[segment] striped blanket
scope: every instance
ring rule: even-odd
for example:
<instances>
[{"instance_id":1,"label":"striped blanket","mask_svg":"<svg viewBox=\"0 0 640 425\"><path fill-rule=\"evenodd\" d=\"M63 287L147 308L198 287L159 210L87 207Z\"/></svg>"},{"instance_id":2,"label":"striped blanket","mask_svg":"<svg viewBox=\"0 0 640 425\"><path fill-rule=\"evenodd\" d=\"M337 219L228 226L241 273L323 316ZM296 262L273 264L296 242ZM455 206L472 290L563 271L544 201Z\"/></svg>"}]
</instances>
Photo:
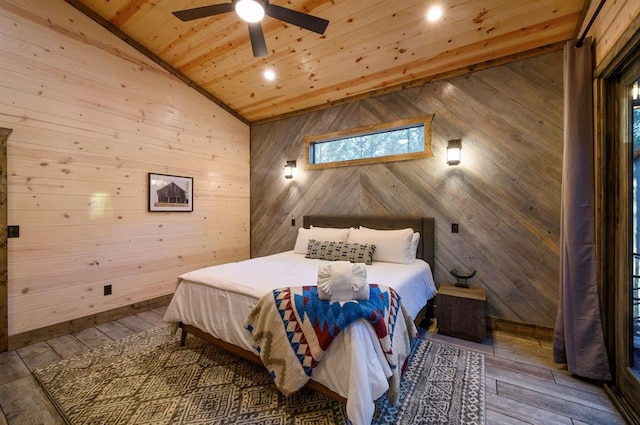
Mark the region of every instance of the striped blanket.
<instances>
[{"instance_id":1,"label":"striped blanket","mask_svg":"<svg viewBox=\"0 0 640 425\"><path fill-rule=\"evenodd\" d=\"M370 284L370 300L347 301L342 303L319 300L316 286L290 287L277 289L261 298L248 317L245 327L252 333L254 345L279 390L287 396L305 385L312 375L314 367L320 362L325 352L337 334L355 320L364 319L371 323L379 340L390 366L394 372L390 385L389 397L393 403L399 382L399 372L392 346L393 335L398 311L405 315L406 320L412 324L411 318L406 314L401 306L399 295L391 288L382 285Z\"/></svg>"}]
</instances>

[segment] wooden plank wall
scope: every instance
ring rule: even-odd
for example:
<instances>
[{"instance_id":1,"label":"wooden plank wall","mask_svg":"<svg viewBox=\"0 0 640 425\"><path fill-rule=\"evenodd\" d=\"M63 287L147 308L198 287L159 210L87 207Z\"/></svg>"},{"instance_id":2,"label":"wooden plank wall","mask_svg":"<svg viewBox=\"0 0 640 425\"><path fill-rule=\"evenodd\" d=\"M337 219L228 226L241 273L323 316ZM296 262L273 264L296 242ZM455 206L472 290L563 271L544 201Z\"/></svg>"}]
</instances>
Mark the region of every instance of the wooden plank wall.
<instances>
[{"instance_id":1,"label":"wooden plank wall","mask_svg":"<svg viewBox=\"0 0 640 425\"><path fill-rule=\"evenodd\" d=\"M620 0L611 2L605 2L597 17L589 31L588 36L593 37L595 44L595 63L597 68L605 62L610 61L614 55L618 53L620 49L627 40L622 38L624 33L635 21L640 13L640 0ZM592 17L600 3L600 0L596 1L592 1L579 35L582 35L588 23Z\"/></svg>"},{"instance_id":2,"label":"wooden plank wall","mask_svg":"<svg viewBox=\"0 0 640 425\"><path fill-rule=\"evenodd\" d=\"M20 238L9 240L8 252L9 270L9 336L173 293L178 274L203 266L249 258L249 127L190 88L62 0L9 0L0 2L0 127L14 129L8 140L8 224L20 225ZM194 176L194 213L147 213L147 172ZM110 283L114 294L104 297L102 288Z\"/></svg>"},{"instance_id":3,"label":"wooden plank wall","mask_svg":"<svg viewBox=\"0 0 640 425\"><path fill-rule=\"evenodd\" d=\"M251 127L251 242L252 256L261 256L293 248L297 230L304 214L361 214L434 216L436 220L436 255L434 275L437 282L451 281L449 269L477 269L477 275L469 283L486 287L488 294L488 312L491 317L553 328L558 304L559 230L563 133L563 52L547 54L385 95L340 105L324 110ZM301 166L305 162L303 137L433 113L433 158L322 170L304 171ZM447 166L445 158L447 140L462 138L462 165ZM299 165L294 180L284 180L283 163L296 158ZM451 234L451 223L459 223L460 233Z\"/></svg>"}]
</instances>

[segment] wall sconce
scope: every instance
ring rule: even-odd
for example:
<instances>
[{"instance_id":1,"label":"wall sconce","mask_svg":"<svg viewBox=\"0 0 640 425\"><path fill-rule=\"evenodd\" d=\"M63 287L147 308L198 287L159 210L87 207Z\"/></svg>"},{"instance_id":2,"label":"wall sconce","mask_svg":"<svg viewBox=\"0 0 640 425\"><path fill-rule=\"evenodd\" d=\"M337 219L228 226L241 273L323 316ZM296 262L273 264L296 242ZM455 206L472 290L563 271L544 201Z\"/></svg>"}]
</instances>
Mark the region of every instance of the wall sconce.
<instances>
[{"instance_id":1,"label":"wall sconce","mask_svg":"<svg viewBox=\"0 0 640 425\"><path fill-rule=\"evenodd\" d=\"M293 160L291 161L287 161L287 162L284 167L285 167L285 178L288 179L292 179L293 177L293 171L296 167L296 162L297 161Z\"/></svg>"},{"instance_id":2,"label":"wall sconce","mask_svg":"<svg viewBox=\"0 0 640 425\"><path fill-rule=\"evenodd\" d=\"M452 139L454 140L449 140L447 148L447 165L458 165L461 160L461 139Z\"/></svg>"}]
</instances>

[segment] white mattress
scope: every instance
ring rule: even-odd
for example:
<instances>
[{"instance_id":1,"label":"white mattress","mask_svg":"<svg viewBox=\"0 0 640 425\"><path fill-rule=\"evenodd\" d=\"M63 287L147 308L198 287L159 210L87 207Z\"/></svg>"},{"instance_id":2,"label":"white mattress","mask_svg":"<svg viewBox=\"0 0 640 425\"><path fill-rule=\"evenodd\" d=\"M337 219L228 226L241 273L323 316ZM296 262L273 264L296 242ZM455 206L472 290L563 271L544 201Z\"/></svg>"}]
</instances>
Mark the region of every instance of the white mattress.
<instances>
[{"instance_id":1,"label":"white mattress","mask_svg":"<svg viewBox=\"0 0 640 425\"><path fill-rule=\"evenodd\" d=\"M183 274L178 279L178 287L163 319L171 323L180 322L197 327L215 337L255 353L250 332L244 328L245 320L255 304L262 296L279 287L316 285L318 265L329 261L307 259L302 255L289 252L239 262L204 268ZM353 424L369 424L373 413L373 401L382 395L388 388L387 379L392 373L371 326L364 321L359 321L340 333L326 352L322 361L313 371L313 379L347 399L347 412ZM424 305L437 293L429 265L421 259L412 264L407 265L377 262L367 267L367 281L392 287L397 291L410 315L415 318ZM404 320L400 317L395 329L403 328ZM397 332L394 336L394 351L396 340L404 337ZM400 366L408 353L408 346L405 354L399 361Z\"/></svg>"}]
</instances>

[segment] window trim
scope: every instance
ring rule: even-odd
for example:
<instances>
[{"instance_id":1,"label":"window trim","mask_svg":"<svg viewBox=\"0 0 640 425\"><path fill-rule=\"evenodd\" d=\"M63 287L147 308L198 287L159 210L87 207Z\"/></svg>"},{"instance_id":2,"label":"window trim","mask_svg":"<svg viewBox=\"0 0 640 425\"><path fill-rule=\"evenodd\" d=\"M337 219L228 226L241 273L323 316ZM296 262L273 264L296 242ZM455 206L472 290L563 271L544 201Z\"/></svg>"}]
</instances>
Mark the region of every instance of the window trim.
<instances>
[{"instance_id":1,"label":"window trim","mask_svg":"<svg viewBox=\"0 0 640 425\"><path fill-rule=\"evenodd\" d=\"M410 160L422 158L433 157L432 146L432 121L435 114L429 114L411 118L398 120L329 133L304 137L305 151L305 169L310 170L333 168L348 166ZM423 151L376 157L358 159L315 164L310 163L310 152L312 144L326 142L355 136L372 134L414 126L421 123L424 127L424 147Z\"/></svg>"}]
</instances>

